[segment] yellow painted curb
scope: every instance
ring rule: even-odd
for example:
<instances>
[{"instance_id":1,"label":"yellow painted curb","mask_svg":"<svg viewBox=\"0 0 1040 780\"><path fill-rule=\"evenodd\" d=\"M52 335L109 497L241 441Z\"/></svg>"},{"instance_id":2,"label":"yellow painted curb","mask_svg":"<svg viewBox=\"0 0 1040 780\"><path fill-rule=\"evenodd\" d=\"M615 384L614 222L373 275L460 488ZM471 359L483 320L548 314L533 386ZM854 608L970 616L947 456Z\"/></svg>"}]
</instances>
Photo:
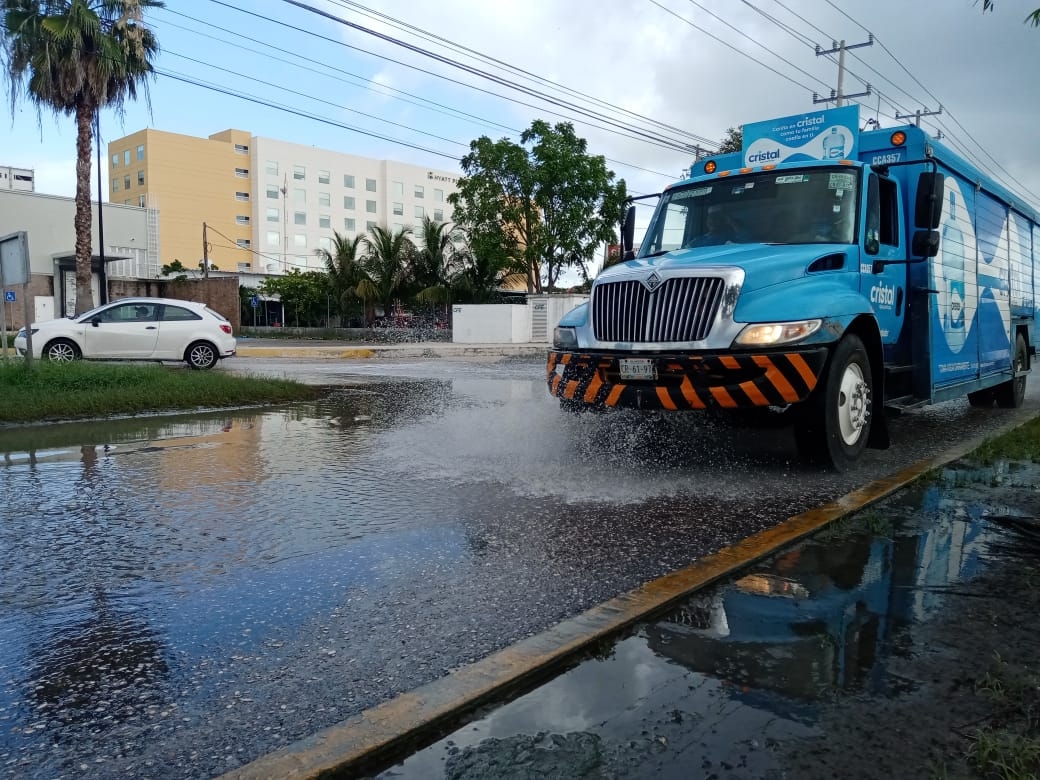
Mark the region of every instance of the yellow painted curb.
<instances>
[{"instance_id":1,"label":"yellow painted curb","mask_svg":"<svg viewBox=\"0 0 1040 780\"><path fill-rule=\"evenodd\" d=\"M376 354L375 350L368 348L346 348L282 347L245 347L237 349L236 356L244 357L275 358L279 357L302 358L357 359L375 358Z\"/></svg>"},{"instance_id":2,"label":"yellow painted curb","mask_svg":"<svg viewBox=\"0 0 1040 780\"><path fill-rule=\"evenodd\" d=\"M446 676L361 713L221 776L227 780L254 780L260 778L316 778L327 773L353 777L398 757L402 751L421 747L421 736L458 725L465 713L521 688L524 683L546 675L582 650L675 605L679 600L817 531L836 520L876 502L911 483L925 473L968 454L989 439L1027 423L1037 413L1021 411L993 431L956 446L940 456L920 461L813 510L809 510L638 588L613 599Z\"/></svg>"}]
</instances>

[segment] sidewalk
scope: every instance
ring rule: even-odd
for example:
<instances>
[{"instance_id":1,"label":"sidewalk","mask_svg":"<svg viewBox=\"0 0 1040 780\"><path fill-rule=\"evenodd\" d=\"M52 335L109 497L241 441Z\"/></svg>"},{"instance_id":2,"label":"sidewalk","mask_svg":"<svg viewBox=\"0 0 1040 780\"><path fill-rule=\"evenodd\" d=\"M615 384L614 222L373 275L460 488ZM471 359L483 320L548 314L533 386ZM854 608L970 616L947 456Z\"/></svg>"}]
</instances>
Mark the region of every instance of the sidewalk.
<instances>
[{"instance_id":1,"label":"sidewalk","mask_svg":"<svg viewBox=\"0 0 1040 780\"><path fill-rule=\"evenodd\" d=\"M350 341L328 341L285 339L253 339L239 337L237 344L237 356L255 358L336 359L408 359L412 358L531 357L544 358L551 345L544 343L503 343L475 344L432 341L380 344Z\"/></svg>"}]
</instances>

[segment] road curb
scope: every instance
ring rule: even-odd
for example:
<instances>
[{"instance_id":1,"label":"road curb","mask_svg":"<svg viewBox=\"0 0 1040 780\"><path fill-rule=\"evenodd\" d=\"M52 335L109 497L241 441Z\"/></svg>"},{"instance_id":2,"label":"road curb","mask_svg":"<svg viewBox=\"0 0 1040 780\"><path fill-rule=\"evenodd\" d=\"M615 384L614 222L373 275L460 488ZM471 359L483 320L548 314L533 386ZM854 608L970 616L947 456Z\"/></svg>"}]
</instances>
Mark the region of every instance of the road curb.
<instances>
[{"instance_id":1,"label":"road curb","mask_svg":"<svg viewBox=\"0 0 1040 780\"><path fill-rule=\"evenodd\" d=\"M549 349L548 344L518 344L498 345L439 343L434 342L393 345L327 346L255 346L243 345L239 341L236 356L251 358L292 358L342 360L363 359L439 358L466 357L545 357Z\"/></svg>"},{"instance_id":2,"label":"road curb","mask_svg":"<svg viewBox=\"0 0 1040 780\"><path fill-rule=\"evenodd\" d=\"M355 777L399 758L402 753L420 746L421 738L458 726L468 712L518 691L572 660L578 653L664 611L695 592L814 533L834 521L885 498L931 471L969 454L985 441L1019 427L1038 415L1034 412L1019 411L998 428L965 442L936 457L925 459L851 492L827 504L792 517L783 522L600 605L459 670L363 712L223 775L224 780L254 780L260 778L316 778L327 773Z\"/></svg>"}]
</instances>

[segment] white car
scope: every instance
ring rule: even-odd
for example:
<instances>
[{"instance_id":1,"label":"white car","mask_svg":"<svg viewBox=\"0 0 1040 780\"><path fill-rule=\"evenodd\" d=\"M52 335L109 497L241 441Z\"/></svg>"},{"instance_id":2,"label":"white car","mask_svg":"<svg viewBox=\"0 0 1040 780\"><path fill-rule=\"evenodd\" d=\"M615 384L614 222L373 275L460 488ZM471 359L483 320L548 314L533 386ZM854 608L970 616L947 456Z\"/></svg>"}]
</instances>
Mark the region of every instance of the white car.
<instances>
[{"instance_id":1,"label":"white car","mask_svg":"<svg viewBox=\"0 0 1040 780\"><path fill-rule=\"evenodd\" d=\"M159 361L184 361L191 369L210 369L221 359L235 355L237 342L227 319L203 303L163 298L125 298L99 307L78 316L31 324L33 357L58 362L86 359ZM14 346L18 354L24 356L28 350L26 329L22 328L15 337Z\"/></svg>"}]
</instances>

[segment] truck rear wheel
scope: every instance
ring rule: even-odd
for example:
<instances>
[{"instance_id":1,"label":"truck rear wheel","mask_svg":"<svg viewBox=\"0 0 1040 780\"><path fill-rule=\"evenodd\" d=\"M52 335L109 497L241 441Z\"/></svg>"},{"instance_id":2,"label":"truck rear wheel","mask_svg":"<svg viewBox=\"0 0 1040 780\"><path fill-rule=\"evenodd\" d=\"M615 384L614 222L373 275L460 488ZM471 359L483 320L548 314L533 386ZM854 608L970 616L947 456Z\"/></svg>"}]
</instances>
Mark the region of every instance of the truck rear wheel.
<instances>
[{"instance_id":1,"label":"truck rear wheel","mask_svg":"<svg viewBox=\"0 0 1040 780\"><path fill-rule=\"evenodd\" d=\"M873 413L872 377L869 359L862 341L856 335L847 335L836 347L824 372L824 380L802 411L802 416L794 429L799 452L805 459L843 471L849 468L862 452L868 441Z\"/></svg>"},{"instance_id":2,"label":"truck rear wheel","mask_svg":"<svg viewBox=\"0 0 1040 780\"><path fill-rule=\"evenodd\" d=\"M998 406L1002 408L1020 408L1024 400L1027 376L1023 374L1029 367L1028 351L1024 337L1020 333L1016 339L1014 361L1015 378L1001 384L994 388L994 395Z\"/></svg>"}]
</instances>

